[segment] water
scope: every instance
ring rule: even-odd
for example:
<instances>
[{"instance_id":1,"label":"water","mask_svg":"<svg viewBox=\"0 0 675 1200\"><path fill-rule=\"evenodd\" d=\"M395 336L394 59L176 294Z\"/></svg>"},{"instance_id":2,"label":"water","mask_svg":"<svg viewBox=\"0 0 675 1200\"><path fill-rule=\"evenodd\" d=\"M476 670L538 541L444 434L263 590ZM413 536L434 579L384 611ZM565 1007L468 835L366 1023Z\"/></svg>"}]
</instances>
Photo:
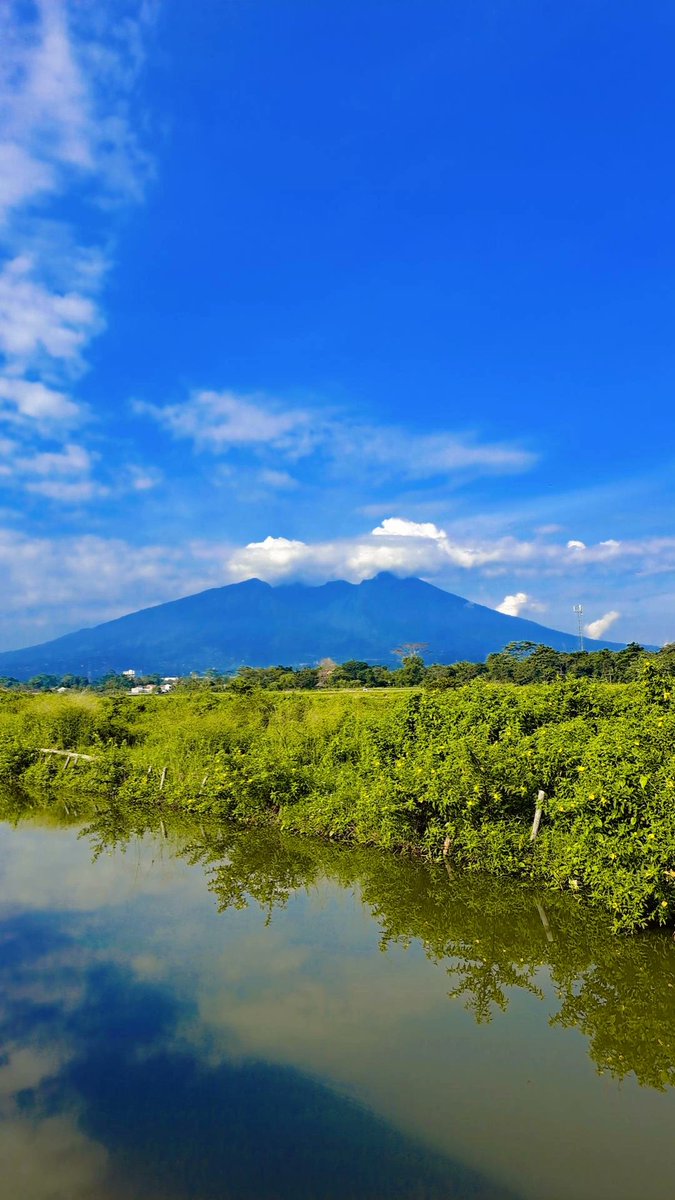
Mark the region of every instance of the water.
<instances>
[{"instance_id":1,"label":"water","mask_svg":"<svg viewBox=\"0 0 675 1200\"><path fill-rule=\"evenodd\" d=\"M272 832L225 830L125 812L41 812L5 802L0 830L0 1197L4 1200L443 1200L458 1198L557 1200L670 1200L675 1190L675 946L666 935L617 940L607 933L605 917L568 898L404 862L382 854L281 837Z\"/></svg>"}]
</instances>

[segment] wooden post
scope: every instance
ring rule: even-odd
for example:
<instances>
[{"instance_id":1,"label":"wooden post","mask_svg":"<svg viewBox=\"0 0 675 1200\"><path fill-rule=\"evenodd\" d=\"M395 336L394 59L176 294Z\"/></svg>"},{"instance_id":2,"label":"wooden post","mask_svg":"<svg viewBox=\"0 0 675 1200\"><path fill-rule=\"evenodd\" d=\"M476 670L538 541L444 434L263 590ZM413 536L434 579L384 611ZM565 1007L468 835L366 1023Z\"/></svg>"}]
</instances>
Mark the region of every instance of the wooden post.
<instances>
[{"instance_id":1,"label":"wooden post","mask_svg":"<svg viewBox=\"0 0 675 1200\"><path fill-rule=\"evenodd\" d=\"M69 753L66 758L63 769L65 773L65 771L68 767L70 764L72 756Z\"/></svg>"},{"instance_id":2,"label":"wooden post","mask_svg":"<svg viewBox=\"0 0 675 1200\"><path fill-rule=\"evenodd\" d=\"M45 754L50 754L65 757L69 760L76 761L81 759L85 761L95 761L97 757L80 752L69 751L52 748L40 748L38 752Z\"/></svg>"},{"instance_id":3,"label":"wooden post","mask_svg":"<svg viewBox=\"0 0 675 1200\"><path fill-rule=\"evenodd\" d=\"M160 791L163 790L167 772L167 766L164 766L161 774L160 785Z\"/></svg>"},{"instance_id":4,"label":"wooden post","mask_svg":"<svg viewBox=\"0 0 675 1200\"><path fill-rule=\"evenodd\" d=\"M209 777L207 773L203 778L199 789L199 793L197 793L201 795Z\"/></svg>"},{"instance_id":5,"label":"wooden post","mask_svg":"<svg viewBox=\"0 0 675 1200\"><path fill-rule=\"evenodd\" d=\"M534 842L537 836L541 820L542 812L546 797L545 792L541 788L538 792L536 802L535 813L530 838L530 843Z\"/></svg>"},{"instance_id":6,"label":"wooden post","mask_svg":"<svg viewBox=\"0 0 675 1200\"><path fill-rule=\"evenodd\" d=\"M445 839L443 845L443 857L447 858L450 850L451 844L451 840L449 834Z\"/></svg>"}]
</instances>

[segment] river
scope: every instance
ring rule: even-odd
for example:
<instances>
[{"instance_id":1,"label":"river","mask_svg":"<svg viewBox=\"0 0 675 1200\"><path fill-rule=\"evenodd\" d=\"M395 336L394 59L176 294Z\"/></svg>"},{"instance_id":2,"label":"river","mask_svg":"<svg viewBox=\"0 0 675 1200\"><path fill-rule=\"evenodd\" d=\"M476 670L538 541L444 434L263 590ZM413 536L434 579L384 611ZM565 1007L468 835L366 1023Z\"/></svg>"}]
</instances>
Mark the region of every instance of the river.
<instances>
[{"instance_id":1,"label":"river","mask_svg":"<svg viewBox=\"0 0 675 1200\"><path fill-rule=\"evenodd\" d=\"M364 850L286 837L274 831L230 829L125 809L42 808L5 799L0 834L0 1151L2 1200L370 1200L671 1200L675 1189L675 944L669 935L611 936L607 917L574 896L548 893Z\"/></svg>"}]
</instances>

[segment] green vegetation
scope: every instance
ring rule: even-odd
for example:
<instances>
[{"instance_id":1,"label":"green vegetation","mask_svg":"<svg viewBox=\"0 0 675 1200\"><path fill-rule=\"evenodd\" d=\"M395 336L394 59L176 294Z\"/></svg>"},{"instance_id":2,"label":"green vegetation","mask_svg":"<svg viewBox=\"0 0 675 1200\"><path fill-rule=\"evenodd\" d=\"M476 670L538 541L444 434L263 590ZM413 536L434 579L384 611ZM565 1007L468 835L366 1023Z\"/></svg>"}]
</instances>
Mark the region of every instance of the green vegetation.
<instances>
[{"instance_id":1,"label":"green vegetation","mask_svg":"<svg viewBox=\"0 0 675 1200\"><path fill-rule=\"evenodd\" d=\"M263 668L243 666L232 676L211 670L201 675L193 674L171 682L176 689L248 692L258 689L274 691L298 691L422 687L432 690L444 690L461 686L478 679L493 682L510 682L518 685L553 682L562 679L589 679L605 682L631 682L641 678L648 664L653 663L659 673L675 673L675 644L670 644L653 654L634 642L619 651L602 650L563 653L544 645L521 641L511 643L498 653L490 654L484 662L464 662L426 665L420 651L421 645L413 643L391 652L399 657L400 665L395 669L358 660L349 660L339 665L327 658L316 666L293 667L280 665ZM0 688L19 691L90 690L107 694L128 691L137 686L160 687L163 678L157 674L135 676L128 673L110 673L90 682L83 676L40 674L24 682L8 677L0 677Z\"/></svg>"},{"instance_id":2,"label":"green vegetation","mask_svg":"<svg viewBox=\"0 0 675 1200\"><path fill-rule=\"evenodd\" d=\"M475 680L471 685L439 691L275 694L258 688L244 691L184 690L165 696L32 695L15 691L0 692L0 780L36 795L75 796L86 793L120 803L161 805L246 823L276 822L283 830L440 858L444 845L451 861L471 869L536 881L553 888L570 890L610 908L617 931L673 922L675 915L675 709L668 680L655 661L646 665L641 682L623 685L574 680L517 686ZM545 811L536 841L529 840L538 789L546 793ZM45 749L80 752L92 760L41 753Z\"/></svg>"}]
</instances>

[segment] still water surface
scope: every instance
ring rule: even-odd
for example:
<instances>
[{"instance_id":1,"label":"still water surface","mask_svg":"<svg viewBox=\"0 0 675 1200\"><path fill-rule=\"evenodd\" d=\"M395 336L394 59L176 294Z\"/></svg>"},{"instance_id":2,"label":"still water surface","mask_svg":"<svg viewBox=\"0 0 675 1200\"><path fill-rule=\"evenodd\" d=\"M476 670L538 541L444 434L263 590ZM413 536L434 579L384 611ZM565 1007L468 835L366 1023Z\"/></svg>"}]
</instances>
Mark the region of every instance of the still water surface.
<instances>
[{"instance_id":1,"label":"still water surface","mask_svg":"<svg viewBox=\"0 0 675 1200\"><path fill-rule=\"evenodd\" d=\"M224 830L123 812L42 813L5 802L0 827L0 1197L4 1200L466 1200L671 1200L675 1192L675 944L666 936L613 939L604 918L575 900L406 862L372 851L348 850L259 831Z\"/></svg>"}]
</instances>

